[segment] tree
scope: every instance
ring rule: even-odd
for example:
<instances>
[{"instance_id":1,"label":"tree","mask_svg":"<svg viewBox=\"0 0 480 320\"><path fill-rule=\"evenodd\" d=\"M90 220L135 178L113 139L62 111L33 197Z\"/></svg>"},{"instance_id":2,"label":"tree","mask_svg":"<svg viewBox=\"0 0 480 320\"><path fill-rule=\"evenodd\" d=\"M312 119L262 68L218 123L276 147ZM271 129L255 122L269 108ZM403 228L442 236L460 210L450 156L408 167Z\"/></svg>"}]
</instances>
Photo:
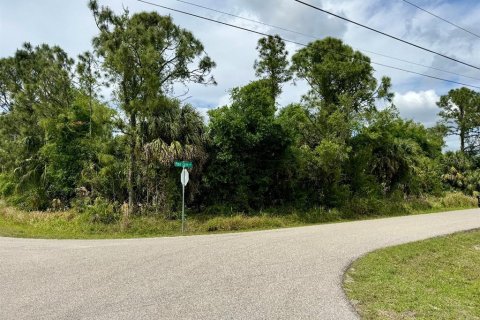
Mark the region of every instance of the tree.
<instances>
[{"instance_id":1,"label":"tree","mask_svg":"<svg viewBox=\"0 0 480 320\"><path fill-rule=\"evenodd\" d=\"M369 58L343 44L341 40L329 38L311 43L293 55L292 69L298 78L306 80L310 86L310 93L304 97L304 104L308 114L317 131L317 144L323 139L333 139L341 143L347 142L353 132L367 112L376 109L376 101L381 98L390 102L393 96L389 91L391 79L383 78L381 84L377 85L370 62ZM315 143L310 147L316 147Z\"/></svg>"},{"instance_id":2,"label":"tree","mask_svg":"<svg viewBox=\"0 0 480 320\"><path fill-rule=\"evenodd\" d=\"M299 104L291 104L279 110L278 121L291 138L292 138L294 145L298 146L309 145L314 145L318 140L318 131L313 121L313 116L310 114L308 109L304 105L297 103Z\"/></svg>"},{"instance_id":3,"label":"tree","mask_svg":"<svg viewBox=\"0 0 480 320\"><path fill-rule=\"evenodd\" d=\"M57 117L70 108L74 100L74 93L71 78L71 69L73 62L61 48L49 46L45 44L35 47L26 42L21 49L17 50L13 57L1 59L0 64L0 76L2 103L5 112L0 119L0 155L4 169L15 186L16 191L23 195L24 202L28 208L44 208L48 206L46 195L48 186L45 176L48 169L48 161L41 155L40 150L51 140L45 124L50 118Z\"/></svg>"},{"instance_id":4,"label":"tree","mask_svg":"<svg viewBox=\"0 0 480 320\"><path fill-rule=\"evenodd\" d=\"M188 186L189 203L191 203L198 194L200 188L199 184L204 165L207 159L206 146L206 127L200 114L191 105L183 105L177 99L169 99L161 105L151 108L145 112L140 125L143 143L141 160L142 164L140 177L142 182L142 194L144 203L157 212L161 211L167 214L171 212L180 193L178 181L178 168L172 168L172 163L176 158L195 162L191 170L192 178Z\"/></svg>"},{"instance_id":5,"label":"tree","mask_svg":"<svg viewBox=\"0 0 480 320\"><path fill-rule=\"evenodd\" d=\"M257 49L259 53L259 60L255 60L254 67L257 77L262 77L268 80L271 92L271 96L274 100L279 96L282 91L281 87L283 83L289 81L292 77L289 69L288 52L285 48L285 43L278 35L261 38L258 42Z\"/></svg>"},{"instance_id":6,"label":"tree","mask_svg":"<svg viewBox=\"0 0 480 320\"><path fill-rule=\"evenodd\" d=\"M460 151L464 153L467 151L473 151L478 143L480 123L480 94L463 86L462 88L450 90L447 95L440 96L440 101L436 103L442 110L439 114L442 119L442 121L448 130L448 134L458 135L460 138Z\"/></svg>"},{"instance_id":7,"label":"tree","mask_svg":"<svg viewBox=\"0 0 480 320\"><path fill-rule=\"evenodd\" d=\"M74 62L61 48L44 45L34 47L26 43L14 56L0 60L0 83L4 84L2 88L2 95L8 108L4 114L0 116L0 156L2 161L4 174L12 186L10 195L28 209L44 209L50 206L53 199L60 201L66 206L75 193L75 188L79 185L82 173L89 163L97 158L98 145L111 138L110 118L113 112L74 86L72 69Z\"/></svg>"},{"instance_id":8,"label":"tree","mask_svg":"<svg viewBox=\"0 0 480 320\"><path fill-rule=\"evenodd\" d=\"M84 176L88 174L96 175L101 168L100 159L103 155L103 145L108 143L112 138L112 132L111 119L114 114L113 110L77 90L74 90L74 99L68 109L61 111L57 116L53 116L43 119L41 126L48 136L48 140L39 151L39 155L46 163L44 177L47 187L47 199L60 199L66 206L75 195L75 188L83 186L82 182L87 182ZM89 189L93 196L100 196L93 187Z\"/></svg>"},{"instance_id":9,"label":"tree","mask_svg":"<svg viewBox=\"0 0 480 320\"><path fill-rule=\"evenodd\" d=\"M97 91L99 87L99 79L101 75L98 64L98 62L93 54L87 51L82 54L78 56L79 61L77 64L76 70L78 75L79 88L88 96L89 100L89 109L90 113L89 124L89 132L90 138L92 135L92 125L93 107L94 99L98 98Z\"/></svg>"},{"instance_id":10,"label":"tree","mask_svg":"<svg viewBox=\"0 0 480 320\"><path fill-rule=\"evenodd\" d=\"M304 98L301 114L309 121L308 126L304 124L300 126L291 125L292 129L297 127L302 129L303 145L297 145L299 157L302 159L300 169L300 180L303 185L310 187L311 193L310 200L329 206L335 206L344 201L349 192L347 183L348 177L344 169L351 155L351 138L362 126L368 113L375 110L377 100L384 99L390 102L393 96L389 91L390 83L389 78L383 78L379 86L375 78L369 58L354 50L337 39L328 38L313 42L293 55L292 70L299 79L306 80L310 86L310 91Z\"/></svg>"},{"instance_id":11,"label":"tree","mask_svg":"<svg viewBox=\"0 0 480 320\"><path fill-rule=\"evenodd\" d=\"M421 124L401 119L396 108L391 107L379 112L372 113L368 120L368 125L362 127L352 141L353 153L349 171L352 183L356 185L357 192L370 188L370 191L378 187L383 195L398 190L410 194L437 191L440 181L439 162L444 137L433 130L427 129ZM376 184L362 185L358 183L364 174L374 176Z\"/></svg>"},{"instance_id":12,"label":"tree","mask_svg":"<svg viewBox=\"0 0 480 320\"><path fill-rule=\"evenodd\" d=\"M231 205L239 210L257 209L270 205L279 199L276 193L281 184L277 182L289 143L289 138L275 119L276 110L274 101L271 96L270 83L265 80L259 80L240 88L232 89L232 104L209 112L210 118L209 133L211 144L210 161L209 170L206 181L212 191L210 199Z\"/></svg>"},{"instance_id":13,"label":"tree","mask_svg":"<svg viewBox=\"0 0 480 320\"><path fill-rule=\"evenodd\" d=\"M191 33L174 24L170 17L161 16L153 12L143 12L130 16L127 9L122 15L115 15L109 8L99 7L96 0L91 0L89 5L99 29L99 35L93 39L94 46L98 53L103 59L103 66L109 75L121 108L128 118L127 133L129 140L128 181L129 211L134 212L136 205L136 190L138 139L138 117L142 110L150 105L159 103L165 96L173 91L173 85L179 83L184 85L189 82L209 84L214 82L214 78L207 78L215 64L204 52L204 46Z\"/></svg>"},{"instance_id":14,"label":"tree","mask_svg":"<svg viewBox=\"0 0 480 320\"><path fill-rule=\"evenodd\" d=\"M293 55L292 69L298 78L306 80L310 86L312 98L321 101L322 105L331 112L339 108L345 113L359 112L366 108L373 108L375 99L380 98L391 100L394 96L389 92L390 82L389 78L382 78L382 82L378 87L369 58L358 51L354 51L350 46L343 44L341 40L332 38L325 38L311 43Z\"/></svg>"}]
</instances>

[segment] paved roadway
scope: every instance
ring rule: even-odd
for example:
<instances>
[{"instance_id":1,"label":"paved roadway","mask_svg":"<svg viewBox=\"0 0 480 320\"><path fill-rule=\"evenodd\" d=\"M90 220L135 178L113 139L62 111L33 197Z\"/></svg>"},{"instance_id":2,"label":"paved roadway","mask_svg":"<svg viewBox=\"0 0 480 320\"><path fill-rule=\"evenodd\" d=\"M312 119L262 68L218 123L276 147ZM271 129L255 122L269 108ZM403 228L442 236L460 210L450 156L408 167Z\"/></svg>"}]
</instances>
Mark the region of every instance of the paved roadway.
<instances>
[{"instance_id":1,"label":"paved roadway","mask_svg":"<svg viewBox=\"0 0 480 320\"><path fill-rule=\"evenodd\" d=\"M357 319L341 288L343 272L354 259L374 249L469 229L480 228L480 209L452 212L265 231L218 235L120 240L45 240L0 238L0 319L278 319Z\"/></svg>"}]
</instances>

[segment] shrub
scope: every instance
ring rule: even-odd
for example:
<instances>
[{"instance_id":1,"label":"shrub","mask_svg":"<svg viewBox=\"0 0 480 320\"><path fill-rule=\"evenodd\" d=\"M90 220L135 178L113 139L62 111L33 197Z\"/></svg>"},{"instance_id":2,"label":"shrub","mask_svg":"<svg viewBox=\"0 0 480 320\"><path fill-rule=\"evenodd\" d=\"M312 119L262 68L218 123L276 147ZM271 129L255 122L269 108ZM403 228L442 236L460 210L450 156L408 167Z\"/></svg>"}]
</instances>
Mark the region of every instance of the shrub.
<instances>
[{"instance_id":1,"label":"shrub","mask_svg":"<svg viewBox=\"0 0 480 320\"><path fill-rule=\"evenodd\" d=\"M15 194L11 196L6 198L7 202L8 203L19 208L23 210L29 211L36 210L47 210L50 204L45 194L43 189L38 188L36 189L31 189L27 190L21 194Z\"/></svg>"},{"instance_id":2,"label":"shrub","mask_svg":"<svg viewBox=\"0 0 480 320\"><path fill-rule=\"evenodd\" d=\"M74 198L71 202L71 205L76 211L80 213L84 213L86 212L88 207L91 206L91 198L89 197L76 197L78 198Z\"/></svg>"},{"instance_id":3,"label":"shrub","mask_svg":"<svg viewBox=\"0 0 480 320\"><path fill-rule=\"evenodd\" d=\"M389 210L382 210L385 205L382 205L382 201L374 198L352 198L343 209L343 216L346 218L354 218L364 216L368 216L385 214Z\"/></svg>"},{"instance_id":4,"label":"shrub","mask_svg":"<svg viewBox=\"0 0 480 320\"><path fill-rule=\"evenodd\" d=\"M406 206L410 209L414 211L426 211L431 209L435 207L435 202L431 201L427 198L423 197L417 197L409 199L406 203Z\"/></svg>"},{"instance_id":5,"label":"shrub","mask_svg":"<svg viewBox=\"0 0 480 320\"><path fill-rule=\"evenodd\" d=\"M7 197L7 196L11 196L14 192L15 185L7 178L7 176L0 174L0 196Z\"/></svg>"},{"instance_id":6,"label":"shrub","mask_svg":"<svg viewBox=\"0 0 480 320\"><path fill-rule=\"evenodd\" d=\"M327 210L322 207L317 208L313 208L305 211L301 211L297 213L298 218L301 222L308 223L317 223L337 221L341 219L341 213L336 209L331 209Z\"/></svg>"},{"instance_id":7,"label":"shrub","mask_svg":"<svg viewBox=\"0 0 480 320\"><path fill-rule=\"evenodd\" d=\"M98 222L106 224L113 223L119 221L120 215L114 204L104 199L104 198L99 197L95 199L93 205L86 206L85 212L90 218L92 222Z\"/></svg>"},{"instance_id":8,"label":"shrub","mask_svg":"<svg viewBox=\"0 0 480 320\"><path fill-rule=\"evenodd\" d=\"M274 228L283 227L284 223L281 219L272 217L263 216L259 216L247 217L243 215L238 214L230 217L216 217L209 220L205 222L204 227L205 231L232 231L252 229L270 228Z\"/></svg>"},{"instance_id":9,"label":"shrub","mask_svg":"<svg viewBox=\"0 0 480 320\"><path fill-rule=\"evenodd\" d=\"M231 206L220 204L214 204L216 205L211 205L205 208L202 213L205 215L209 216L213 216L226 215L231 214L233 210Z\"/></svg>"},{"instance_id":10,"label":"shrub","mask_svg":"<svg viewBox=\"0 0 480 320\"><path fill-rule=\"evenodd\" d=\"M462 193L458 192L453 192L451 193L447 193L442 199L442 205L446 208L457 208L472 207L477 205L477 201L474 197L468 196Z\"/></svg>"}]
</instances>

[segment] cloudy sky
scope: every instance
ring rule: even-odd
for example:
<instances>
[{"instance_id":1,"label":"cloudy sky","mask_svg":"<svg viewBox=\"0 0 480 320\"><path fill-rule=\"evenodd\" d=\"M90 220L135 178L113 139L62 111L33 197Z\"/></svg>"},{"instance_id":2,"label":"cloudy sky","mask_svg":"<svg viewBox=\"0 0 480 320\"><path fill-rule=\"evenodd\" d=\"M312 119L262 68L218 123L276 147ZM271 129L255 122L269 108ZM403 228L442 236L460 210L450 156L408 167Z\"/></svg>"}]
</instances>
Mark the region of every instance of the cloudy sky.
<instances>
[{"instance_id":1,"label":"cloudy sky","mask_svg":"<svg viewBox=\"0 0 480 320\"><path fill-rule=\"evenodd\" d=\"M290 0L188 0L195 3L321 38L327 36L339 37L356 49L371 51L458 73L466 76L480 79L480 71L428 53L324 14ZM87 0L0 0L0 57L10 56L26 41L36 44L45 43L60 46L73 57L91 48L91 40L97 31L92 16L87 7ZM467 62L479 65L480 39L443 22L399 0L305 0L315 5L383 31ZM160 14L171 14L177 24L192 31L204 44L207 52L217 64L214 75L219 85L208 87L197 85L191 86L188 101L204 113L209 109L228 103L228 89L243 85L254 79L253 64L256 57L255 49L258 36L245 32L169 11L133 0L99 0L101 5L106 5L119 12L125 7L132 12L157 10ZM388 76L392 78L395 102L403 116L430 125L436 123L438 110L435 104L439 96L458 86L390 69L380 66L375 66L377 77ZM480 2L475 0L411 0L411 1L480 35L478 20L480 14ZM313 40L304 36L260 25L191 6L172 0L149 0L152 2L269 33L277 33L286 38L304 43ZM474 85L480 85L480 81L385 58L374 54L367 53L373 61ZM285 86L280 102L281 106L296 101L309 89L302 82ZM457 148L456 138L447 139L448 148ZM296 45L288 44L287 48L291 54L299 49Z\"/></svg>"}]
</instances>

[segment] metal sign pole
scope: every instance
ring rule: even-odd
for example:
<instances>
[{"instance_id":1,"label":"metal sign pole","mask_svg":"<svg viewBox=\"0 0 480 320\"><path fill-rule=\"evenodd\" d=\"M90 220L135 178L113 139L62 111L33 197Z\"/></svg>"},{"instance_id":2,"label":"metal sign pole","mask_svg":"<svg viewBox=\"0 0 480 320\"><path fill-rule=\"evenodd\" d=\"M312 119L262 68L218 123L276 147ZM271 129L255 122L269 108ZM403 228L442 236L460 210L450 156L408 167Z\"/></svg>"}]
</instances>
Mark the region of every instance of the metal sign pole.
<instances>
[{"instance_id":1,"label":"metal sign pole","mask_svg":"<svg viewBox=\"0 0 480 320\"><path fill-rule=\"evenodd\" d=\"M185 187L188 183L189 179L189 173L186 168L192 168L192 164L191 162L181 161L176 161L175 164L176 167L182 167L182 171L180 177L180 179L182 186L182 233L184 233L185 227Z\"/></svg>"},{"instance_id":2,"label":"metal sign pole","mask_svg":"<svg viewBox=\"0 0 480 320\"><path fill-rule=\"evenodd\" d=\"M184 233L184 229L185 215L185 184L182 184L182 233ZM183 171L182 174L184 174ZM184 168L183 170L185 170Z\"/></svg>"}]
</instances>

